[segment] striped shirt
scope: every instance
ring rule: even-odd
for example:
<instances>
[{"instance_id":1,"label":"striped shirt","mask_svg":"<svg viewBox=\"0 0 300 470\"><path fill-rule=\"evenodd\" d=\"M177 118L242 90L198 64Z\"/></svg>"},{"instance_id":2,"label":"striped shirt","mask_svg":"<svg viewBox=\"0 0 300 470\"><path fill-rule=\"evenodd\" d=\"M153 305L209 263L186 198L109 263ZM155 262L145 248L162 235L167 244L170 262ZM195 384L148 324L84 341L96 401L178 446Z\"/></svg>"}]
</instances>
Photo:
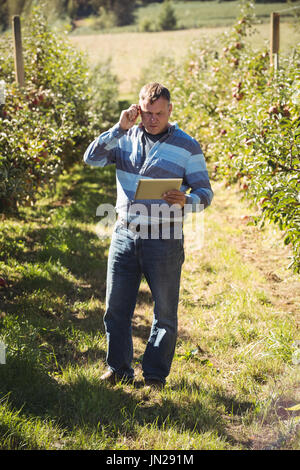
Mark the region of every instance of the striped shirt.
<instances>
[{"instance_id":1,"label":"striped shirt","mask_svg":"<svg viewBox=\"0 0 300 470\"><path fill-rule=\"evenodd\" d=\"M190 207L192 211L199 211L211 204L213 193L209 179L205 159L200 146L198 142L179 128L177 124L169 125L167 133L158 141L152 147L145 159L143 159L142 137L144 130L142 125L136 125L127 131L122 130L118 123L95 139L88 147L84 155L84 161L89 165L101 167L112 164L116 165L117 198L116 211L121 217L132 220L128 215L137 214L132 209L136 203L134 199L136 188L140 178L182 178L182 185L180 190L187 193L186 205ZM151 207L158 204L162 207L169 204L164 199L159 200L139 200L139 205L143 204L147 209L148 224L152 221L151 214ZM146 223L140 219L139 223Z\"/></svg>"}]
</instances>

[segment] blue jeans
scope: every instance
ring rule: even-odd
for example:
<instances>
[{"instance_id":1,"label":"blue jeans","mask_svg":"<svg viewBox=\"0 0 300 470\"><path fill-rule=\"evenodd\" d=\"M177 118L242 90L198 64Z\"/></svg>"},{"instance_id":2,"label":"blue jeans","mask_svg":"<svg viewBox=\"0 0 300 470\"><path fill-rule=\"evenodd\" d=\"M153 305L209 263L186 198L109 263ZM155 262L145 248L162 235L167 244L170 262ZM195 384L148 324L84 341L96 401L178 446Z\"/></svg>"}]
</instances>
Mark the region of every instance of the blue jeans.
<instances>
[{"instance_id":1,"label":"blue jeans","mask_svg":"<svg viewBox=\"0 0 300 470\"><path fill-rule=\"evenodd\" d=\"M141 279L143 274L150 288L154 303L154 313L152 326L142 363L144 379L155 379L164 383L169 373L175 350L177 335L177 314L179 295L181 269L184 258L183 237L179 239L144 239L137 234L124 227L117 224L113 233L109 252L107 274L106 311L104 321L107 337L107 363L110 369L121 377L133 378L134 372L131 364L133 357L132 328L132 318L134 311Z\"/></svg>"}]
</instances>

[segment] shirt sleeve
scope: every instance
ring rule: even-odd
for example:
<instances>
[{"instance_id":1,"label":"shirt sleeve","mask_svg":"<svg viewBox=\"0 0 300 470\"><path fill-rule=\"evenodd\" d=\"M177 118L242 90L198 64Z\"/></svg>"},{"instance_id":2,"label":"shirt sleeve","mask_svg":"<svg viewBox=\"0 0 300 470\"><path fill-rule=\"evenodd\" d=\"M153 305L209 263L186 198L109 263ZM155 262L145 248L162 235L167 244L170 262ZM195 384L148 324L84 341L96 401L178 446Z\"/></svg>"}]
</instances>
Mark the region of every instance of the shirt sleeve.
<instances>
[{"instance_id":1,"label":"shirt sleeve","mask_svg":"<svg viewBox=\"0 0 300 470\"><path fill-rule=\"evenodd\" d=\"M190 155L186 168L184 180L184 184L192 190L187 196L186 204L191 205L192 212L198 212L210 205L213 198L213 194L207 170L206 162L200 146L197 142L195 146L195 152Z\"/></svg>"},{"instance_id":2,"label":"shirt sleeve","mask_svg":"<svg viewBox=\"0 0 300 470\"><path fill-rule=\"evenodd\" d=\"M128 132L121 129L118 122L117 124L107 131L103 133L92 142L88 147L84 154L83 158L84 162L92 166L97 166L104 167L104 166L116 163L116 157L118 150L120 147L120 139Z\"/></svg>"}]
</instances>

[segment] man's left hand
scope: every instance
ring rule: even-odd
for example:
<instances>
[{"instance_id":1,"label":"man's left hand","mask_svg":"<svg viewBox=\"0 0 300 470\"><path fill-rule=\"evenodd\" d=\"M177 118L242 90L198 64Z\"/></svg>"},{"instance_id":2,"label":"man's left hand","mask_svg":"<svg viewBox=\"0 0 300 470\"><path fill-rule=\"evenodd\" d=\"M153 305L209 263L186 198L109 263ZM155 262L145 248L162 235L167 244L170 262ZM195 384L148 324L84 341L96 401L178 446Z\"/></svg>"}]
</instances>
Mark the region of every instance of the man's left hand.
<instances>
[{"instance_id":1,"label":"man's left hand","mask_svg":"<svg viewBox=\"0 0 300 470\"><path fill-rule=\"evenodd\" d=\"M186 194L178 190L170 190L163 194L163 199L167 202L172 205L174 204L178 204L182 209L186 202Z\"/></svg>"}]
</instances>

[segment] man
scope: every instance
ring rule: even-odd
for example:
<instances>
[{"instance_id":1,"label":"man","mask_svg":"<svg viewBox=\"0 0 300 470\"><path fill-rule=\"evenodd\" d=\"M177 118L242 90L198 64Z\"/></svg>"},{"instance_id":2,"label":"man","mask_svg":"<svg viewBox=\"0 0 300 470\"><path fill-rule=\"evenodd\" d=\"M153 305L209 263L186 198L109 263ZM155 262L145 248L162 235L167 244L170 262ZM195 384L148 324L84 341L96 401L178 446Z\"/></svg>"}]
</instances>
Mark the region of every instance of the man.
<instances>
[{"instance_id":1,"label":"man","mask_svg":"<svg viewBox=\"0 0 300 470\"><path fill-rule=\"evenodd\" d=\"M144 274L150 288L154 302L154 314L151 332L142 361L143 373L146 385L162 388L170 371L175 349L177 334L177 315L181 269L184 258L183 236L175 236L175 224L171 212L162 211L163 215L157 219L151 212L155 204L159 203L162 209L174 207L184 210L187 205L191 205L193 210L201 205L205 208L211 203L213 195L208 176L204 157L199 144L176 125L169 123L172 107L169 90L158 83L149 83L140 90L139 105L134 104L122 112L118 123L91 143L85 153L84 162L95 166L116 165L117 192L117 202L116 207L118 218L112 237L108 260L107 277L106 310L104 321L107 337L107 358L108 370L101 378L115 384L117 380L133 381L134 371L131 365L133 357L133 350L131 324L142 275ZM135 210L134 197L137 183L140 178L183 178L180 190L171 190L164 194L160 200L148 200L142 201L147 212L138 215ZM171 233L168 239L162 236L162 229L167 222ZM151 224L156 226L156 235L150 230ZM141 236L142 231L146 226L146 236ZM140 115L141 124L135 124ZM185 193L190 188L190 194Z\"/></svg>"}]
</instances>

